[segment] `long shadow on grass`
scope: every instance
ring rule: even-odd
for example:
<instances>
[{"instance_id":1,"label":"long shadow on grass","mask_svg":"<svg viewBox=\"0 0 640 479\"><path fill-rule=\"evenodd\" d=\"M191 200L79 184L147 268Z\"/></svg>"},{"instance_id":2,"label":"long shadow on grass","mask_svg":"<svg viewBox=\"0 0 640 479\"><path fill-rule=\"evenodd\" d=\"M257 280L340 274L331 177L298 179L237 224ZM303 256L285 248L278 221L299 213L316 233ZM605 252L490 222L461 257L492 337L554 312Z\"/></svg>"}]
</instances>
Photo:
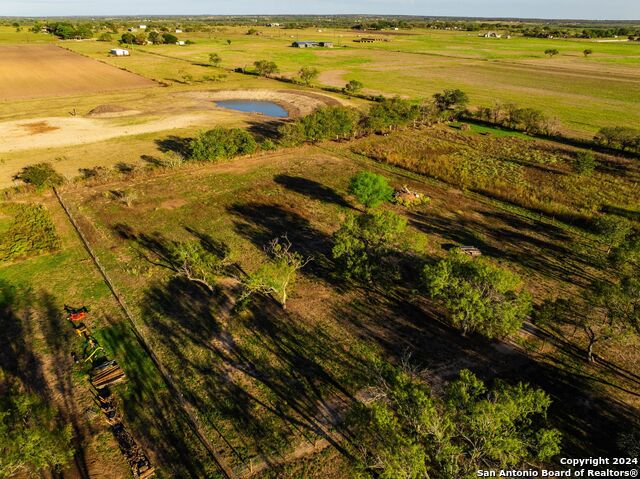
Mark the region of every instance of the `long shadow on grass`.
<instances>
[{"instance_id":1,"label":"long shadow on grass","mask_svg":"<svg viewBox=\"0 0 640 479\"><path fill-rule=\"evenodd\" d=\"M35 336L34 322L28 313L29 307L34 300L32 293L24 288L18 288L8 281L0 280L0 331L2 331L2 344L0 348L0 368L10 375L19 379L30 392L37 393L44 397L48 397L49 393L43 372L43 367L36 353L34 340Z\"/></svg>"},{"instance_id":2,"label":"long shadow on grass","mask_svg":"<svg viewBox=\"0 0 640 479\"><path fill-rule=\"evenodd\" d=\"M333 264L331 258L332 241L330 237L312 226L308 220L292 210L280 205L257 203L237 203L229 207L228 211L238 219L234 221L236 231L247 238L257 246L261 248L271 240L286 234L292 245L292 249L305 257L311 257L314 259L302 270L303 274L311 275L326 281L333 281Z\"/></svg>"},{"instance_id":3,"label":"long shadow on grass","mask_svg":"<svg viewBox=\"0 0 640 479\"><path fill-rule=\"evenodd\" d=\"M587 258L568 247L572 239L551 225L547 230L544 225L525 221L513 215L482 210L478 212L487 220L479 220L468 218L456 218L452 220L419 212L409 213L410 223L425 234L436 234L447 240L454 241L463 245L472 245L478 247L484 255L503 260L507 260L552 279L563 282L570 280L586 285L595 278L585 270L593 266L594 259Z\"/></svg>"},{"instance_id":4,"label":"long shadow on grass","mask_svg":"<svg viewBox=\"0 0 640 479\"><path fill-rule=\"evenodd\" d=\"M498 341L490 341L478 336L462 337L460 333L438 320L446 314L436 306L428 302L418 304L414 301L372 295L336 308L335 316L341 319L344 325L364 340L377 342L383 348L388 356L398 358L410 351L414 362L427 369L436 389L444 382L454 379L461 369L470 369L487 381L502 379L511 382L524 381L542 388L551 395L553 402L550 412L550 421L565 433L563 454L581 457L585 454L611 456L616 452L616 434L638 419L638 412L619 401L603 395L594 379L580 372L579 364L550 365L539 363L512 346Z\"/></svg>"},{"instance_id":5,"label":"long shadow on grass","mask_svg":"<svg viewBox=\"0 0 640 479\"><path fill-rule=\"evenodd\" d=\"M350 354L322 328L305 326L303 320L285 312L267 298L258 298L243 314L232 316L230 304L235 293L232 289L221 288L212 296L185 280L174 278L164 285L159 284L147 290L143 303L143 318L170 356L170 362L186 396L213 428L219 431L234 462L244 462L255 453L268 461L279 458L294 442L305 438L311 442L316 438L325 436L323 429L337 421L334 416L341 402L352 400L349 390L342 384L346 379L353 380L363 368L358 359Z\"/></svg>"},{"instance_id":6,"label":"long shadow on grass","mask_svg":"<svg viewBox=\"0 0 640 479\"><path fill-rule=\"evenodd\" d=\"M324 203L332 203L345 208L354 209L352 205L333 189L315 181L303 177L280 174L274 177L274 181L288 189L309 197L320 201Z\"/></svg>"}]
</instances>

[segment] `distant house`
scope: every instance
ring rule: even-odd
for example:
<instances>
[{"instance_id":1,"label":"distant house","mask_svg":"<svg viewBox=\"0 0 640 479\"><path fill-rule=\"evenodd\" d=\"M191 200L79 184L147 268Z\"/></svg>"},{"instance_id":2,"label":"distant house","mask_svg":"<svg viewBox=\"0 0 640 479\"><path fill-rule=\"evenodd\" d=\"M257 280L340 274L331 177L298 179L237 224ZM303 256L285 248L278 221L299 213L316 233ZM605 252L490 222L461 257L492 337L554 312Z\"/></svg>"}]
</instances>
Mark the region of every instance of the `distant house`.
<instances>
[{"instance_id":1,"label":"distant house","mask_svg":"<svg viewBox=\"0 0 640 479\"><path fill-rule=\"evenodd\" d=\"M146 30L147 28L147 26L145 25L139 25L138 29L139 28L141 30Z\"/></svg>"},{"instance_id":2,"label":"distant house","mask_svg":"<svg viewBox=\"0 0 640 479\"><path fill-rule=\"evenodd\" d=\"M354 42L361 43L373 43L379 40L375 39L377 38L369 37L362 37L364 38L355 39Z\"/></svg>"},{"instance_id":3,"label":"distant house","mask_svg":"<svg viewBox=\"0 0 640 479\"><path fill-rule=\"evenodd\" d=\"M292 43L292 47L299 48L310 48L319 46L319 42L309 41L297 41Z\"/></svg>"},{"instance_id":4,"label":"distant house","mask_svg":"<svg viewBox=\"0 0 640 479\"><path fill-rule=\"evenodd\" d=\"M281 26L280 23L270 23L266 25L269 27L279 27Z\"/></svg>"},{"instance_id":5,"label":"distant house","mask_svg":"<svg viewBox=\"0 0 640 479\"><path fill-rule=\"evenodd\" d=\"M110 54L116 56L128 56L130 55L129 51L125 49L115 48L110 50Z\"/></svg>"},{"instance_id":6,"label":"distant house","mask_svg":"<svg viewBox=\"0 0 640 479\"><path fill-rule=\"evenodd\" d=\"M184 32L180 29L175 29L175 33L181 33Z\"/></svg>"},{"instance_id":7,"label":"distant house","mask_svg":"<svg viewBox=\"0 0 640 479\"><path fill-rule=\"evenodd\" d=\"M331 48L334 46L333 42L325 41L297 41L292 43L292 46L298 48L311 48L316 47Z\"/></svg>"},{"instance_id":8,"label":"distant house","mask_svg":"<svg viewBox=\"0 0 640 479\"><path fill-rule=\"evenodd\" d=\"M177 40L176 45L185 45L185 41L178 41Z\"/></svg>"}]
</instances>

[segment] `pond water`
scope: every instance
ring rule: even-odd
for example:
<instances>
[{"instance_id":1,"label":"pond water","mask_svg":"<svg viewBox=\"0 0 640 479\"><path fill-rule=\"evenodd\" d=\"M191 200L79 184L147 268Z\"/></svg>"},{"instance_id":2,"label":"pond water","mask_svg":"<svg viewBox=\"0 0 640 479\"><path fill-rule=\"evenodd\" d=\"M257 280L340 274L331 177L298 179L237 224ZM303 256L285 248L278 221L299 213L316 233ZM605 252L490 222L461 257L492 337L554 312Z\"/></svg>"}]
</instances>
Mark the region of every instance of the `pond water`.
<instances>
[{"instance_id":1,"label":"pond water","mask_svg":"<svg viewBox=\"0 0 640 479\"><path fill-rule=\"evenodd\" d=\"M275 103L267 101L251 100L222 100L215 102L217 106L242 112L259 113L268 116L280 118L285 118L289 116L287 111L282 107Z\"/></svg>"}]
</instances>

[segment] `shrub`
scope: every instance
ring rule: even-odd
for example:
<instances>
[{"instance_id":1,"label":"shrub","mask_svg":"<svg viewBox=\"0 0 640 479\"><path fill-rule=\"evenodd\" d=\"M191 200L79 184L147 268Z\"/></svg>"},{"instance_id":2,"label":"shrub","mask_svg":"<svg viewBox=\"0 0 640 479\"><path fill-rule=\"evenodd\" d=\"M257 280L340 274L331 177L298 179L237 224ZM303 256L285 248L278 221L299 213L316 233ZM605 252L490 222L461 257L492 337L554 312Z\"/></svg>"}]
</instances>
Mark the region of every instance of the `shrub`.
<instances>
[{"instance_id":1,"label":"shrub","mask_svg":"<svg viewBox=\"0 0 640 479\"><path fill-rule=\"evenodd\" d=\"M354 95L360 92L364 87L363 83L359 81L355 80L350 80L345 86L343 90L344 90L345 93L350 95Z\"/></svg>"},{"instance_id":2,"label":"shrub","mask_svg":"<svg viewBox=\"0 0 640 479\"><path fill-rule=\"evenodd\" d=\"M320 108L308 115L293 122L282 125L279 130L280 140L283 144L293 145L308 141L315 142L328 139L337 139L351 136L355 133L360 120L360 112L356 109L339 106L330 106Z\"/></svg>"},{"instance_id":3,"label":"shrub","mask_svg":"<svg viewBox=\"0 0 640 479\"><path fill-rule=\"evenodd\" d=\"M60 247L60 240L46 209L42 205L28 204L5 204L0 207L0 211L13 217L8 227L0 237L0 261L7 261L28 256L36 255L56 250Z\"/></svg>"},{"instance_id":4,"label":"shrub","mask_svg":"<svg viewBox=\"0 0 640 479\"><path fill-rule=\"evenodd\" d=\"M104 33L102 33L97 39L97 41L104 42L111 42L112 40L112 36L110 33L106 32Z\"/></svg>"},{"instance_id":5,"label":"shrub","mask_svg":"<svg viewBox=\"0 0 640 479\"><path fill-rule=\"evenodd\" d=\"M389 185L387 180L384 176L369 172L360 172L351 178L348 189L349 193L355 196L362 205L367 209L376 207L386 201L391 201L394 190Z\"/></svg>"},{"instance_id":6,"label":"shrub","mask_svg":"<svg viewBox=\"0 0 640 479\"><path fill-rule=\"evenodd\" d=\"M131 34L133 33L125 32L121 37L121 38L120 42L124 44L132 45L135 43L136 39L135 35Z\"/></svg>"},{"instance_id":7,"label":"shrub","mask_svg":"<svg viewBox=\"0 0 640 479\"><path fill-rule=\"evenodd\" d=\"M313 67L305 66L299 70L299 75L300 79L304 84L309 85L314 79L318 77L319 73L319 70Z\"/></svg>"},{"instance_id":8,"label":"shrub","mask_svg":"<svg viewBox=\"0 0 640 479\"><path fill-rule=\"evenodd\" d=\"M640 151L640 130L628 127L621 127L605 127L600 129L598 133L594 137L594 142L600 145L627 150L627 149L631 150Z\"/></svg>"},{"instance_id":9,"label":"shrub","mask_svg":"<svg viewBox=\"0 0 640 479\"><path fill-rule=\"evenodd\" d=\"M20 180L27 184L34 185L39 190L49 187L53 187L61 185L64 182L64 178L48 163L41 163L24 167L19 173L14 176L14 180Z\"/></svg>"},{"instance_id":10,"label":"shrub","mask_svg":"<svg viewBox=\"0 0 640 479\"><path fill-rule=\"evenodd\" d=\"M191 155L191 159L202 161L212 161L220 159L230 158L235 156L253 153L257 148L257 143L251 134L244 130L237 128L232 129L217 128L200 133L197 138L190 142Z\"/></svg>"},{"instance_id":11,"label":"shrub","mask_svg":"<svg viewBox=\"0 0 640 479\"><path fill-rule=\"evenodd\" d=\"M434 101L437 108L440 112L452 112L456 116L465 109L469 101L467 94L463 91L458 89L446 90L442 93L438 93L434 94Z\"/></svg>"}]
</instances>

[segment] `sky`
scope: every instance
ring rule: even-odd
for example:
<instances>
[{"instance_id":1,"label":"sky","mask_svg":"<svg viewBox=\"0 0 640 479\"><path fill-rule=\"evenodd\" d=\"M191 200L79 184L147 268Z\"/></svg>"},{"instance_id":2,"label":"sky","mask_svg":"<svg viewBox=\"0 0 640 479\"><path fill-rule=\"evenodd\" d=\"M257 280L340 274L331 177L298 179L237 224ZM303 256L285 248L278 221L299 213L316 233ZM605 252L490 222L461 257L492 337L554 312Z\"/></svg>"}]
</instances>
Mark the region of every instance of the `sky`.
<instances>
[{"instance_id":1,"label":"sky","mask_svg":"<svg viewBox=\"0 0 640 479\"><path fill-rule=\"evenodd\" d=\"M384 14L442 16L544 18L630 20L640 20L640 0L427 0L213 0L0 0L0 16L56 16L87 15L91 16L108 15L193 15L200 14L223 15L282 14Z\"/></svg>"}]
</instances>

